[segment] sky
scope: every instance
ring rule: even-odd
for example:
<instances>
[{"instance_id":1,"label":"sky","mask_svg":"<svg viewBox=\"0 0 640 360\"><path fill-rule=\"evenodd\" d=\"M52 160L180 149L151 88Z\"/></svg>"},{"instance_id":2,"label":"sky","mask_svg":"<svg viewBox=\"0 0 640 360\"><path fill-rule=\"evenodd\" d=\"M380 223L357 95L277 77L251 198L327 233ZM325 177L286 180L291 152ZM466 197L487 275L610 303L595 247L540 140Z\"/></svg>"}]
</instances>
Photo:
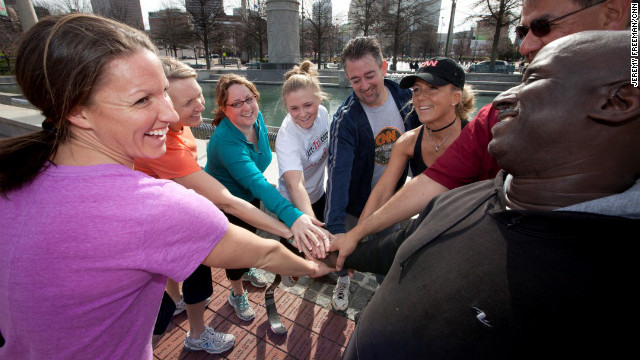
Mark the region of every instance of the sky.
<instances>
[{"instance_id":1,"label":"sky","mask_svg":"<svg viewBox=\"0 0 640 360\"><path fill-rule=\"evenodd\" d=\"M469 8L470 4L475 0L457 0L456 11L454 22L454 32L466 30L472 26L471 22L464 22L465 18L472 13ZM156 11L164 8L174 0L140 0L145 24L148 27L148 11ZM452 0L442 0L439 27L439 32L447 32L451 14L451 8ZM346 20L346 16L350 1L346 0L332 0L332 7L334 18L338 17ZM240 5L240 0L224 0L225 5L229 8L228 13L230 13L232 7ZM305 5L313 3L313 0L303 0ZM248 0L250 4L252 0Z\"/></svg>"}]
</instances>

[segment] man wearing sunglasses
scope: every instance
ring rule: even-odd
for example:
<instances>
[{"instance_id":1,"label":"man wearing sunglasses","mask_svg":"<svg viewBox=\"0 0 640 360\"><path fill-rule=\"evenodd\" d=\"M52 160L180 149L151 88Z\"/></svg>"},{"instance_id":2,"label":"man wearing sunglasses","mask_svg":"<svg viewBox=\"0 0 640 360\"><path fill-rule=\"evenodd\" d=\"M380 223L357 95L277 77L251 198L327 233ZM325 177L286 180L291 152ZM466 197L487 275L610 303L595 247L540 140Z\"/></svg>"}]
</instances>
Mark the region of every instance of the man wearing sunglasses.
<instances>
[{"instance_id":1,"label":"man wearing sunglasses","mask_svg":"<svg viewBox=\"0 0 640 360\"><path fill-rule=\"evenodd\" d=\"M493 137L491 129L497 122L498 111L490 104L482 108L473 120L462 131L459 137L440 158L421 175L415 177L405 185L383 206L333 243L331 249L340 251L336 266L341 270L345 257L352 253L360 240L364 237L418 214L429 202L432 198L448 190L478 181L494 178L500 169L496 162L487 151L487 146ZM631 0L524 0L520 24L517 28L517 34L522 40L520 48L521 54L531 61L544 46L555 40L574 33L589 30L622 30L628 27Z\"/></svg>"},{"instance_id":2,"label":"man wearing sunglasses","mask_svg":"<svg viewBox=\"0 0 640 360\"><path fill-rule=\"evenodd\" d=\"M523 6L521 24L516 27L516 35L521 41L520 52L530 63L541 48L554 40L573 33L589 30L621 30L627 27L631 0L525 0Z\"/></svg>"},{"instance_id":3,"label":"man wearing sunglasses","mask_svg":"<svg viewBox=\"0 0 640 360\"><path fill-rule=\"evenodd\" d=\"M567 36L542 49L524 74L523 83L498 95L492 103L500 110L499 121L493 129L494 137L487 149L503 168L494 179L474 183L442 194L429 203L400 239L401 243L385 279L360 316L341 360L408 359L621 359L636 351L636 333L625 328L634 321L638 300L627 291L636 278L637 254L631 249L640 227L640 147L640 89L631 83L629 31L586 31ZM357 247L375 250L360 259L372 264L386 254L379 245L368 241ZM351 255L346 266L353 265Z\"/></svg>"}]
</instances>

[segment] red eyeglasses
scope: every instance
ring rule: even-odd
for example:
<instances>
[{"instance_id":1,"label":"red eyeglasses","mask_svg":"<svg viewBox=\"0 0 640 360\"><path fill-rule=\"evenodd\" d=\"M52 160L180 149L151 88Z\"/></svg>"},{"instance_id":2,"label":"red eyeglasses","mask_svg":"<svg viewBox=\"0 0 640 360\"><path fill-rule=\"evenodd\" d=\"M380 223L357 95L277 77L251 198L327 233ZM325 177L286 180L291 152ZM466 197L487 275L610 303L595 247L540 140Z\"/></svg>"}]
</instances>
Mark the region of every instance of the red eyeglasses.
<instances>
[{"instance_id":1,"label":"red eyeglasses","mask_svg":"<svg viewBox=\"0 0 640 360\"><path fill-rule=\"evenodd\" d=\"M545 36L549 34L554 23L565 18L584 10L595 6L601 4L607 0L603 0L569 13L551 20L546 19L542 18L534 19L531 23L529 27L524 25L520 25L515 28L517 36L520 40L524 39L530 30L537 37L541 37Z\"/></svg>"}]
</instances>

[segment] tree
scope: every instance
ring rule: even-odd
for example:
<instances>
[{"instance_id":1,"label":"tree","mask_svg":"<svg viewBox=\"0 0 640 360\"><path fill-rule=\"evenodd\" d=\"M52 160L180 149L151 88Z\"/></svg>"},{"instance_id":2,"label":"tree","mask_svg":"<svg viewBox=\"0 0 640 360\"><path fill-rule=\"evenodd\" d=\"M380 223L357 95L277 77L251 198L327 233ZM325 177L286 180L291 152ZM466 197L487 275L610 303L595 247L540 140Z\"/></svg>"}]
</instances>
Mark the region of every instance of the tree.
<instances>
[{"instance_id":1,"label":"tree","mask_svg":"<svg viewBox=\"0 0 640 360\"><path fill-rule=\"evenodd\" d=\"M470 52L471 46L472 35L470 31L465 31L463 32L454 34L454 42L452 48L454 53L457 57L457 61L461 63L463 56L468 56Z\"/></svg>"},{"instance_id":2,"label":"tree","mask_svg":"<svg viewBox=\"0 0 640 360\"><path fill-rule=\"evenodd\" d=\"M392 71L397 69L397 61L402 40L407 38L412 31L426 24L429 18L440 11L439 7L433 5L439 2L432 0L384 0L379 2L381 3L381 20L383 32L387 34L391 34L392 41L391 50L393 61L391 67Z\"/></svg>"},{"instance_id":3,"label":"tree","mask_svg":"<svg viewBox=\"0 0 640 360\"><path fill-rule=\"evenodd\" d=\"M437 25L429 24L425 24L417 27L411 35L413 43L417 44L417 49L418 53L414 56L424 59L434 57L438 50Z\"/></svg>"},{"instance_id":4,"label":"tree","mask_svg":"<svg viewBox=\"0 0 640 360\"><path fill-rule=\"evenodd\" d=\"M380 1L370 0L351 0L350 11L350 21L355 31L363 32L363 36L369 36L374 26L378 24L380 20Z\"/></svg>"},{"instance_id":5,"label":"tree","mask_svg":"<svg viewBox=\"0 0 640 360\"><path fill-rule=\"evenodd\" d=\"M50 14L82 13L93 13L90 0L38 0L34 2L34 8L38 6L44 8L48 10Z\"/></svg>"},{"instance_id":6,"label":"tree","mask_svg":"<svg viewBox=\"0 0 640 360\"><path fill-rule=\"evenodd\" d=\"M475 0L473 7L481 12L477 15L483 17L491 26L495 28L491 50L490 65L490 71L493 72L495 68L495 61L501 44L500 39L503 28L515 24L519 21L520 17L521 0Z\"/></svg>"},{"instance_id":7,"label":"tree","mask_svg":"<svg viewBox=\"0 0 640 360\"><path fill-rule=\"evenodd\" d=\"M219 26L217 26L219 18L225 15L224 10L222 5L222 1L210 0L186 0L186 8L191 20L195 31L194 33L197 37L203 46L207 68L210 68L210 50L209 45L211 40L216 37L216 32L221 30Z\"/></svg>"},{"instance_id":8,"label":"tree","mask_svg":"<svg viewBox=\"0 0 640 360\"><path fill-rule=\"evenodd\" d=\"M12 72L11 59L14 56L16 48L16 41L22 33L22 26L18 15L13 7L8 7L7 9L8 17L0 16L0 59L3 59L6 63L6 73L10 74ZM5 73L4 68L1 73Z\"/></svg>"},{"instance_id":9,"label":"tree","mask_svg":"<svg viewBox=\"0 0 640 360\"><path fill-rule=\"evenodd\" d=\"M96 3L96 7L92 10L95 14L115 20L124 23L133 23L127 21L130 15L127 12L125 6L120 3ZM102 5L100 8L98 4ZM144 30L142 27L140 30Z\"/></svg>"},{"instance_id":10,"label":"tree","mask_svg":"<svg viewBox=\"0 0 640 360\"><path fill-rule=\"evenodd\" d=\"M151 36L157 44L162 44L165 49L169 49L173 56L177 57L177 50L186 46L190 46L198 41L193 30L187 20L188 16L184 11L174 8L169 8L158 11L159 17L159 26L152 29Z\"/></svg>"},{"instance_id":11,"label":"tree","mask_svg":"<svg viewBox=\"0 0 640 360\"><path fill-rule=\"evenodd\" d=\"M247 47L247 61L249 61L251 57L251 53L254 46L258 46L259 60L261 62L263 58L268 36L267 27L266 0L258 0L254 2L255 6L251 9L244 9L243 19L244 25L242 29L244 35L240 38L244 38L243 45Z\"/></svg>"},{"instance_id":12,"label":"tree","mask_svg":"<svg viewBox=\"0 0 640 360\"><path fill-rule=\"evenodd\" d=\"M307 13L307 20L310 26L307 29L307 33L312 41L312 47L316 53L317 62L319 67L321 66L322 60L323 47L331 40L334 29L333 25L332 25L330 8L327 4L331 5L329 0L319 0L313 4L313 10L311 14Z\"/></svg>"}]
</instances>

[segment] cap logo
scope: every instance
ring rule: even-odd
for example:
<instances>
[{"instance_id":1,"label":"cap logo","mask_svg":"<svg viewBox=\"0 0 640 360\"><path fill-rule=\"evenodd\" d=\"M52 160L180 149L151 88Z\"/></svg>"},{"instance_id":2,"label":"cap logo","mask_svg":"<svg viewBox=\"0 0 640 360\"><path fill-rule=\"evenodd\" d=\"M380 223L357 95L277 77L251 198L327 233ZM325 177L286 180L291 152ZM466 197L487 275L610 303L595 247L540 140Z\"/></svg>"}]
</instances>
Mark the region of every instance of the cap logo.
<instances>
[{"instance_id":1,"label":"cap logo","mask_svg":"<svg viewBox=\"0 0 640 360\"><path fill-rule=\"evenodd\" d=\"M428 60L423 63L422 64L420 67L431 66L437 66L438 60Z\"/></svg>"}]
</instances>

